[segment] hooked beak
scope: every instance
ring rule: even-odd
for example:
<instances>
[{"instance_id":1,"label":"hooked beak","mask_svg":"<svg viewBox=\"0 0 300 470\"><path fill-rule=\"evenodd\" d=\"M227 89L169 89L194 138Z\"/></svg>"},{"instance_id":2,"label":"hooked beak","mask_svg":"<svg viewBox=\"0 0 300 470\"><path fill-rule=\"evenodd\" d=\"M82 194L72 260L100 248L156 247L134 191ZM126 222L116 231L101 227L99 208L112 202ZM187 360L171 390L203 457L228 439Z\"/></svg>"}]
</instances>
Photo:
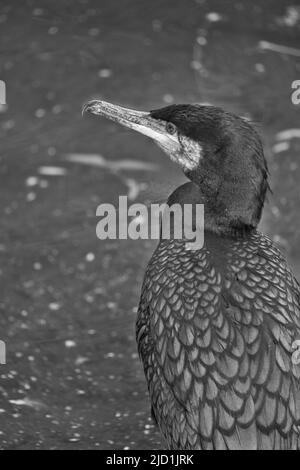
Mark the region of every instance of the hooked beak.
<instances>
[{"instance_id":1,"label":"hooked beak","mask_svg":"<svg viewBox=\"0 0 300 470\"><path fill-rule=\"evenodd\" d=\"M150 112L144 112L130 109L116 105L100 100L94 100L84 104L82 111L83 113L88 112L97 115L103 116L128 128L134 130L151 138L164 150L169 154L178 150L180 146L177 135L172 135L167 133L164 121L158 120L152 117Z\"/></svg>"}]
</instances>

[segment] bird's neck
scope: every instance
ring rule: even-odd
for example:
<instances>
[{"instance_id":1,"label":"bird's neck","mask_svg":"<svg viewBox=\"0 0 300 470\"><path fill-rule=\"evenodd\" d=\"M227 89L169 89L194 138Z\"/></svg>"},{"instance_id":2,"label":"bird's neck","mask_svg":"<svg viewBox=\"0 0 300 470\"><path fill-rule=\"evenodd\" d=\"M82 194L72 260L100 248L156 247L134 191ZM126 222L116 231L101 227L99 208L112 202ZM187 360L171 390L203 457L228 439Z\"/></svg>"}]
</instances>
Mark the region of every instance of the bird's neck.
<instances>
[{"instance_id":1,"label":"bird's neck","mask_svg":"<svg viewBox=\"0 0 300 470\"><path fill-rule=\"evenodd\" d=\"M254 197L252 201L246 197L247 193L247 189L240 183L238 190L229 181L218 188L218 191L213 192L211 184L207 185L204 180L202 184L186 183L175 190L168 199L168 205L179 204L182 206L189 204L193 205L200 204L204 205L204 231L218 235L236 238L244 238L256 228L260 216L261 208L257 206L257 202ZM197 226L196 218L193 222L193 227Z\"/></svg>"}]
</instances>

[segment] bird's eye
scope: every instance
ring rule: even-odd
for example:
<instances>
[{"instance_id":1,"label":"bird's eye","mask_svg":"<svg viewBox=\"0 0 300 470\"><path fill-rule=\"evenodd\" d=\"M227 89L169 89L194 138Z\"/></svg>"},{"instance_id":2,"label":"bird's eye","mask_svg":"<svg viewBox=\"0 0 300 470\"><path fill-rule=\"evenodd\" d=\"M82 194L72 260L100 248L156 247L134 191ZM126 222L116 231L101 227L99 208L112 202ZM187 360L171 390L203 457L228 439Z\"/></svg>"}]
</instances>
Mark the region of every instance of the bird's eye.
<instances>
[{"instance_id":1,"label":"bird's eye","mask_svg":"<svg viewBox=\"0 0 300 470\"><path fill-rule=\"evenodd\" d=\"M168 122L166 125L166 130L169 134L174 135L177 131L177 130L176 126L172 123Z\"/></svg>"}]
</instances>

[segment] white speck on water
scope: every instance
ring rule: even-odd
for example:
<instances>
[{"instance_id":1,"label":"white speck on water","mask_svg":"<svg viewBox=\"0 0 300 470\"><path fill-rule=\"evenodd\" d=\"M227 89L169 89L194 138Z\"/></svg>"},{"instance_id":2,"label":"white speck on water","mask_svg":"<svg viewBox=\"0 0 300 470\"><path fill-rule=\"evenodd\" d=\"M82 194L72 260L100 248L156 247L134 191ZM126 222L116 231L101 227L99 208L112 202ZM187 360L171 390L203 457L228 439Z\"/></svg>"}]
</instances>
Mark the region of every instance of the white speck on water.
<instances>
[{"instance_id":1,"label":"white speck on water","mask_svg":"<svg viewBox=\"0 0 300 470\"><path fill-rule=\"evenodd\" d=\"M36 193L32 192L29 192L26 196L26 200L29 202L33 202L36 198L36 196L37 198Z\"/></svg>"},{"instance_id":2,"label":"white speck on water","mask_svg":"<svg viewBox=\"0 0 300 470\"><path fill-rule=\"evenodd\" d=\"M58 114L62 112L63 108L63 106L59 104L57 104L53 106L52 110L53 114Z\"/></svg>"},{"instance_id":3,"label":"white speck on water","mask_svg":"<svg viewBox=\"0 0 300 470\"><path fill-rule=\"evenodd\" d=\"M50 27L48 30L48 34L53 35L57 34L58 30L59 30L58 27L54 26Z\"/></svg>"},{"instance_id":4,"label":"white speck on water","mask_svg":"<svg viewBox=\"0 0 300 470\"><path fill-rule=\"evenodd\" d=\"M61 305L59 303L55 302L51 302L48 306L51 311L58 311L61 307Z\"/></svg>"},{"instance_id":5,"label":"white speck on water","mask_svg":"<svg viewBox=\"0 0 300 470\"><path fill-rule=\"evenodd\" d=\"M293 56L300 57L300 49L296 48L289 47L284 45L277 44L266 41L259 41L258 46L261 50L268 50L282 54L292 55Z\"/></svg>"},{"instance_id":6,"label":"white speck on water","mask_svg":"<svg viewBox=\"0 0 300 470\"><path fill-rule=\"evenodd\" d=\"M45 407L45 405L39 401L35 400L32 400L26 397L26 398L23 399L9 400L9 404L10 403L17 406L25 406L30 407L36 410L39 410Z\"/></svg>"},{"instance_id":7,"label":"white speck on water","mask_svg":"<svg viewBox=\"0 0 300 470\"><path fill-rule=\"evenodd\" d=\"M106 160L102 155L94 154L67 154L65 158L66 160L71 162L76 163L93 166L103 168L109 165L109 164Z\"/></svg>"},{"instance_id":8,"label":"white speck on water","mask_svg":"<svg viewBox=\"0 0 300 470\"><path fill-rule=\"evenodd\" d=\"M52 146L48 148L47 151L48 155L51 156L55 156L57 152L55 147Z\"/></svg>"},{"instance_id":9,"label":"white speck on water","mask_svg":"<svg viewBox=\"0 0 300 470\"><path fill-rule=\"evenodd\" d=\"M39 167L38 172L40 175L47 176L62 176L66 175L67 171L66 169L62 167L46 166L41 166L43 167Z\"/></svg>"},{"instance_id":10,"label":"white speck on water","mask_svg":"<svg viewBox=\"0 0 300 470\"><path fill-rule=\"evenodd\" d=\"M196 40L197 44L199 44L201 46L205 46L207 43L207 39L203 36L199 36L199 38L198 36Z\"/></svg>"},{"instance_id":11,"label":"white speck on water","mask_svg":"<svg viewBox=\"0 0 300 470\"><path fill-rule=\"evenodd\" d=\"M260 63L256 63L255 66L255 70L259 73L264 73L265 71L265 67L264 65Z\"/></svg>"},{"instance_id":12,"label":"white speck on water","mask_svg":"<svg viewBox=\"0 0 300 470\"><path fill-rule=\"evenodd\" d=\"M98 76L100 78L104 78L102 79L110 78L112 75L112 71L113 70L104 68L100 70L99 69Z\"/></svg>"},{"instance_id":13,"label":"white speck on water","mask_svg":"<svg viewBox=\"0 0 300 470\"><path fill-rule=\"evenodd\" d=\"M31 187L35 186L39 184L39 178L34 176L31 176L26 179L25 183L27 187Z\"/></svg>"},{"instance_id":14,"label":"white speck on water","mask_svg":"<svg viewBox=\"0 0 300 470\"><path fill-rule=\"evenodd\" d=\"M80 429L78 428L82 427L82 424L74 424L70 427L75 430L76 429Z\"/></svg>"},{"instance_id":15,"label":"white speck on water","mask_svg":"<svg viewBox=\"0 0 300 470\"><path fill-rule=\"evenodd\" d=\"M117 305L115 302L108 302L107 305L108 308L111 309L115 309Z\"/></svg>"},{"instance_id":16,"label":"white speck on water","mask_svg":"<svg viewBox=\"0 0 300 470\"><path fill-rule=\"evenodd\" d=\"M95 254L91 252L87 254L86 255L86 261L89 262L93 262L95 259Z\"/></svg>"},{"instance_id":17,"label":"white speck on water","mask_svg":"<svg viewBox=\"0 0 300 470\"><path fill-rule=\"evenodd\" d=\"M276 134L276 140L290 140L296 138L300 138L300 129L296 129L290 129L284 130Z\"/></svg>"},{"instance_id":18,"label":"white speck on water","mask_svg":"<svg viewBox=\"0 0 300 470\"><path fill-rule=\"evenodd\" d=\"M34 270L41 270L42 268L42 267L41 263L37 262L35 262L33 266L34 268Z\"/></svg>"},{"instance_id":19,"label":"white speck on water","mask_svg":"<svg viewBox=\"0 0 300 470\"><path fill-rule=\"evenodd\" d=\"M207 14L205 15L207 16L205 16L208 21L213 22L217 22L222 20L223 18L221 14L216 12L211 12Z\"/></svg>"},{"instance_id":20,"label":"white speck on water","mask_svg":"<svg viewBox=\"0 0 300 470\"><path fill-rule=\"evenodd\" d=\"M73 443L78 442L80 441L80 438L73 437L75 438L71 438L70 437L69 442L75 442Z\"/></svg>"},{"instance_id":21,"label":"white speck on water","mask_svg":"<svg viewBox=\"0 0 300 470\"><path fill-rule=\"evenodd\" d=\"M277 153L281 153L286 151L290 149L290 142L279 142L272 147L272 151L277 154Z\"/></svg>"},{"instance_id":22,"label":"white speck on water","mask_svg":"<svg viewBox=\"0 0 300 470\"><path fill-rule=\"evenodd\" d=\"M90 335L95 335L96 334L96 330L92 329L91 329L86 332Z\"/></svg>"},{"instance_id":23,"label":"white speck on water","mask_svg":"<svg viewBox=\"0 0 300 470\"><path fill-rule=\"evenodd\" d=\"M136 160L117 160L112 162L105 159L102 155L96 154L69 154L64 158L68 161L75 163L93 166L101 168L106 168L114 172L124 170L133 170L141 171L139 170L150 171L156 171L158 168L158 166L154 164L140 161Z\"/></svg>"},{"instance_id":24,"label":"white speck on water","mask_svg":"<svg viewBox=\"0 0 300 470\"><path fill-rule=\"evenodd\" d=\"M154 428L154 426L150 424L146 424L145 427L145 429L150 429Z\"/></svg>"},{"instance_id":25,"label":"white speck on water","mask_svg":"<svg viewBox=\"0 0 300 470\"><path fill-rule=\"evenodd\" d=\"M77 359L76 357L75 364L77 366L79 366L84 364L89 361L89 359L85 357L81 356L80 355Z\"/></svg>"},{"instance_id":26,"label":"white speck on water","mask_svg":"<svg viewBox=\"0 0 300 470\"><path fill-rule=\"evenodd\" d=\"M32 13L33 13L34 16L39 16L43 15L44 11L42 8L35 8Z\"/></svg>"},{"instance_id":27,"label":"white speck on water","mask_svg":"<svg viewBox=\"0 0 300 470\"><path fill-rule=\"evenodd\" d=\"M174 101L174 96L170 94L165 94L163 97L163 101L168 104L172 104Z\"/></svg>"},{"instance_id":28,"label":"white speck on water","mask_svg":"<svg viewBox=\"0 0 300 470\"><path fill-rule=\"evenodd\" d=\"M111 352L108 353L104 356L107 358L114 358L115 357L115 353Z\"/></svg>"},{"instance_id":29,"label":"white speck on water","mask_svg":"<svg viewBox=\"0 0 300 470\"><path fill-rule=\"evenodd\" d=\"M194 70L198 71L202 69L202 65L199 61L195 60L193 60L190 65L192 66L190 67Z\"/></svg>"},{"instance_id":30,"label":"white speck on water","mask_svg":"<svg viewBox=\"0 0 300 470\"><path fill-rule=\"evenodd\" d=\"M292 27L296 26L299 21L300 23L300 8L297 6L292 5L287 7L286 14L282 17L278 18L278 23L280 24L284 24L285 26Z\"/></svg>"},{"instance_id":31,"label":"white speck on water","mask_svg":"<svg viewBox=\"0 0 300 470\"><path fill-rule=\"evenodd\" d=\"M35 116L38 118L43 118L46 114L46 110L44 109L40 109L42 108L38 109L35 112Z\"/></svg>"},{"instance_id":32,"label":"white speck on water","mask_svg":"<svg viewBox=\"0 0 300 470\"><path fill-rule=\"evenodd\" d=\"M280 216L280 211L278 207L274 206L272 208L271 206L271 211L273 215L277 218L281 217Z\"/></svg>"},{"instance_id":33,"label":"white speck on water","mask_svg":"<svg viewBox=\"0 0 300 470\"><path fill-rule=\"evenodd\" d=\"M65 347L68 348L72 348L76 347L76 342L72 340L66 340L65 343Z\"/></svg>"},{"instance_id":34,"label":"white speck on water","mask_svg":"<svg viewBox=\"0 0 300 470\"><path fill-rule=\"evenodd\" d=\"M89 294L85 294L84 298L86 301L87 302L91 304L92 303L95 301L95 297Z\"/></svg>"}]
</instances>

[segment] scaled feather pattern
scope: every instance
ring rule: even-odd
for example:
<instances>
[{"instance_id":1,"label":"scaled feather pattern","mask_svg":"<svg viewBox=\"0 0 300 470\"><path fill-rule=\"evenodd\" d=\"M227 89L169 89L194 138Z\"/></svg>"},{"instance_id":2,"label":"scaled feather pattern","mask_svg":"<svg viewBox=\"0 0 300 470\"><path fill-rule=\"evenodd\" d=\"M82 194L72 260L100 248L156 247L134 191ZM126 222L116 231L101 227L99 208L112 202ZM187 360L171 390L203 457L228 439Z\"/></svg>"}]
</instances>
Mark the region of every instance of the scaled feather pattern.
<instances>
[{"instance_id":1,"label":"scaled feather pattern","mask_svg":"<svg viewBox=\"0 0 300 470\"><path fill-rule=\"evenodd\" d=\"M269 239L254 230L251 235L243 239L225 239L212 235L207 235L204 248L198 251L186 251L184 240L162 240L149 263L144 280L137 321L137 340L148 384L152 405L152 411L169 449L299 449L300 401L300 367L293 359L293 345L300 337L299 286L289 269L282 255Z\"/></svg>"}]
</instances>

